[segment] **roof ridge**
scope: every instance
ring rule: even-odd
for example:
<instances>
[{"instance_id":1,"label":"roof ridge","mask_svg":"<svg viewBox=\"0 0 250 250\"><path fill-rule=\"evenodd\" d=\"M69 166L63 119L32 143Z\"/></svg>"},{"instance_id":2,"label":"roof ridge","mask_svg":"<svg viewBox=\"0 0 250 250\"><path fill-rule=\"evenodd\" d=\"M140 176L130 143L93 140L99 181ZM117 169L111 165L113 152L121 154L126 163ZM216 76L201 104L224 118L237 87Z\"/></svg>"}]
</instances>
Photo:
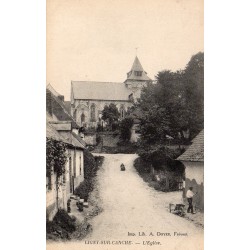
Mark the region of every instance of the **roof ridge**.
<instances>
[{"instance_id":1,"label":"roof ridge","mask_svg":"<svg viewBox=\"0 0 250 250\"><path fill-rule=\"evenodd\" d=\"M109 82L95 81L70 81L73 83L113 83L118 84L116 83L123 84L123 82Z\"/></svg>"},{"instance_id":2,"label":"roof ridge","mask_svg":"<svg viewBox=\"0 0 250 250\"><path fill-rule=\"evenodd\" d=\"M46 89L48 89L51 93L55 95L54 93L56 93L58 96L63 96L56 91L50 83L49 84L47 84ZM54 92L54 93L53 92Z\"/></svg>"},{"instance_id":3,"label":"roof ridge","mask_svg":"<svg viewBox=\"0 0 250 250\"><path fill-rule=\"evenodd\" d=\"M204 129L198 133L198 135L192 140L192 144L188 147L186 151L177 158L177 160L190 161L204 161Z\"/></svg>"},{"instance_id":4,"label":"roof ridge","mask_svg":"<svg viewBox=\"0 0 250 250\"><path fill-rule=\"evenodd\" d=\"M85 148L85 144L86 144L84 140L77 134L72 131L73 136L80 142L78 143L81 143Z\"/></svg>"}]
</instances>

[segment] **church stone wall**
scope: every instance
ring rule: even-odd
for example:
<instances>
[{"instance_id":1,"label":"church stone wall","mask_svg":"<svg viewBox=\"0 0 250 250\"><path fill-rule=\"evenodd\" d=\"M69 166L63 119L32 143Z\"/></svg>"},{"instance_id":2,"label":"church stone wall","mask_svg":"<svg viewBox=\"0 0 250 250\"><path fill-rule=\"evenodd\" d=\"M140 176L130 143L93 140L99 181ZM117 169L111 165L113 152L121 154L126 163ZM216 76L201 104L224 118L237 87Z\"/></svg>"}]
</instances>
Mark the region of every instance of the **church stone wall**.
<instances>
[{"instance_id":1,"label":"church stone wall","mask_svg":"<svg viewBox=\"0 0 250 250\"><path fill-rule=\"evenodd\" d=\"M108 105L112 103L115 104L119 111L119 113L122 107L126 111L129 109L127 108L132 106L132 103L128 101L118 101L98 100L74 100L74 103L72 109L71 107L71 112L72 116L76 119L76 121L79 126L84 126L82 125L86 123L87 127L97 127L97 123L101 119L102 113L101 115L103 108L104 110L105 105ZM92 107L94 107L95 113L94 117L91 116L91 111Z\"/></svg>"}]
</instances>

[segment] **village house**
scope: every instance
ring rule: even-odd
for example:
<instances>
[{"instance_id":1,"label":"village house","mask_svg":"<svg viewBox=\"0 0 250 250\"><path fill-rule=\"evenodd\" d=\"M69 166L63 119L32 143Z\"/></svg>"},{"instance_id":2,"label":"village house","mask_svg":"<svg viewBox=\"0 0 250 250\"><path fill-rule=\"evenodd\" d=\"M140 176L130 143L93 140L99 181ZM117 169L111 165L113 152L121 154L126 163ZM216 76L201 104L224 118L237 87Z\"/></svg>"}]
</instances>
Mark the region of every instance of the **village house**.
<instances>
[{"instance_id":1,"label":"village house","mask_svg":"<svg viewBox=\"0 0 250 250\"><path fill-rule=\"evenodd\" d=\"M195 193L197 192L197 195L194 196L194 205L201 211L205 210L204 209L204 130L202 130L192 141L192 143L186 151L180 156L176 159L183 163L185 167L185 181L184 185L185 189L185 195L190 186L192 186Z\"/></svg>"},{"instance_id":2,"label":"village house","mask_svg":"<svg viewBox=\"0 0 250 250\"><path fill-rule=\"evenodd\" d=\"M78 140L73 137L71 142L67 139L60 135L58 131L47 121L46 128L46 139L62 142L66 145L66 149L67 161L65 167L65 172L63 176L60 176L58 182L61 185L58 185L56 181L57 177L55 171L52 171L51 175L46 177L46 214L48 219L52 220L59 208L67 210L67 201L73 193L75 188L84 180L84 147Z\"/></svg>"},{"instance_id":3,"label":"village house","mask_svg":"<svg viewBox=\"0 0 250 250\"><path fill-rule=\"evenodd\" d=\"M67 201L74 192L75 188L84 180L84 153L85 143L78 134L78 126L65 107L63 97L56 92L51 85L46 90L46 95L47 99L46 106L47 111L46 116L46 136L48 140L53 140L65 143L67 160L65 166L65 173L59 177L58 183L56 182L57 178L57 174L53 170L51 175L46 177L46 212L48 220L52 220L59 208L67 209Z\"/></svg>"},{"instance_id":4,"label":"village house","mask_svg":"<svg viewBox=\"0 0 250 250\"><path fill-rule=\"evenodd\" d=\"M151 80L147 75L142 66L137 56L136 57L133 64L131 70L127 74L127 79L123 83L111 82L80 81L71 81L71 114L79 127L84 127L82 126L96 128L98 124L105 127L105 122L101 118L104 107L112 103L116 105L120 114L120 119L124 118L129 107L140 98L142 88Z\"/></svg>"}]
</instances>

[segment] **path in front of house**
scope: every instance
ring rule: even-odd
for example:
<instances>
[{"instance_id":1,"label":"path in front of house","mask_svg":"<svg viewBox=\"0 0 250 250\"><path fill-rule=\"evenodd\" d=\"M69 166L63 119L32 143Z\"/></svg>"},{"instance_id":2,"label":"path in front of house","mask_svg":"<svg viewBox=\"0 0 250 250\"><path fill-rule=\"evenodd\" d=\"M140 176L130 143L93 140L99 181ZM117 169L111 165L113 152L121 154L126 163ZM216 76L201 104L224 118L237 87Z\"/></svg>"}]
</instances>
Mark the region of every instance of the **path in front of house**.
<instances>
[{"instance_id":1,"label":"path in front of house","mask_svg":"<svg viewBox=\"0 0 250 250\"><path fill-rule=\"evenodd\" d=\"M161 243L158 247L173 249L183 249L188 250L203 249L203 229L195 226L193 223L168 212L168 207L170 202L175 203L181 202L181 192L177 192L165 193L156 191L147 185L137 173L133 165L134 160L139 156L133 154L102 154L105 158L104 162L98 173L97 179L100 199L103 212L90 221L94 232L87 236L86 240L129 240L136 244L136 249L141 247L145 249L144 241L157 241ZM157 236L157 232L166 233L170 233L172 236ZM120 163L124 163L126 167L126 171L120 171ZM189 236L174 236L175 231L177 233L187 234ZM139 232L144 232L147 236L138 236ZM128 236L128 232L137 234L135 236ZM155 236L149 236L150 232Z\"/></svg>"}]
</instances>

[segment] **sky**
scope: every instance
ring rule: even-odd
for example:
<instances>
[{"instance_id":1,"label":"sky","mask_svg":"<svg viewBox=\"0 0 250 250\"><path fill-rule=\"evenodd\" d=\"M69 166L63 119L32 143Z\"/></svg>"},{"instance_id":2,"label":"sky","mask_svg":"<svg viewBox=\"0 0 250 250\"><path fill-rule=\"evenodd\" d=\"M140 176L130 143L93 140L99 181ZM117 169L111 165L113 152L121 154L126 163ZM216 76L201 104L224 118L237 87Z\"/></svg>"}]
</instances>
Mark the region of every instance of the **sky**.
<instances>
[{"instance_id":1,"label":"sky","mask_svg":"<svg viewBox=\"0 0 250 250\"><path fill-rule=\"evenodd\" d=\"M152 80L160 70L173 70L184 69L192 55L204 50L204 27L203 0L87 0L47 0L47 33L46 38L47 44L46 67L46 84L50 83L56 91L65 96L66 101L70 99L70 91L71 81L91 81L124 82L126 78L126 73L130 71L137 51L137 55L144 69Z\"/></svg>"}]
</instances>

